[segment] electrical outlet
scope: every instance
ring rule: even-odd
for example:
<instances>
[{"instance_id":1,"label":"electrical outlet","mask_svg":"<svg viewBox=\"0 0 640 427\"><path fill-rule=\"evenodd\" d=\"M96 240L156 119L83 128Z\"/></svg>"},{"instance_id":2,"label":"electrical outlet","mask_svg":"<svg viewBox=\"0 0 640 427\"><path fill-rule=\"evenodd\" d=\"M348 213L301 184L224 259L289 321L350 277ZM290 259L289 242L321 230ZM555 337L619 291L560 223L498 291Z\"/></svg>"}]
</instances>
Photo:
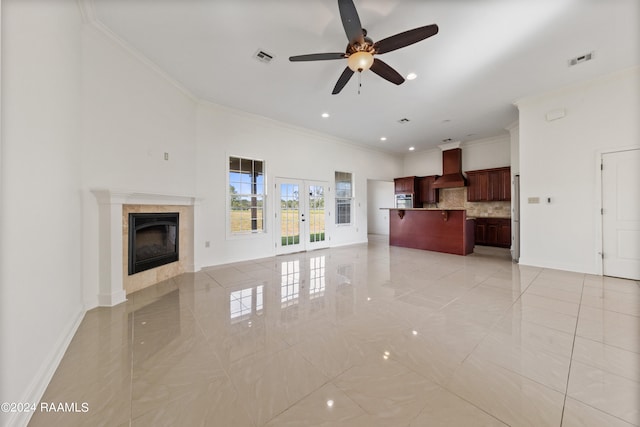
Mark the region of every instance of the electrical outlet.
<instances>
[{"instance_id":1,"label":"electrical outlet","mask_svg":"<svg viewBox=\"0 0 640 427\"><path fill-rule=\"evenodd\" d=\"M169 160L169 154L168 152L164 152L164 160L167 161Z\"/></svg>"}]
</instances>

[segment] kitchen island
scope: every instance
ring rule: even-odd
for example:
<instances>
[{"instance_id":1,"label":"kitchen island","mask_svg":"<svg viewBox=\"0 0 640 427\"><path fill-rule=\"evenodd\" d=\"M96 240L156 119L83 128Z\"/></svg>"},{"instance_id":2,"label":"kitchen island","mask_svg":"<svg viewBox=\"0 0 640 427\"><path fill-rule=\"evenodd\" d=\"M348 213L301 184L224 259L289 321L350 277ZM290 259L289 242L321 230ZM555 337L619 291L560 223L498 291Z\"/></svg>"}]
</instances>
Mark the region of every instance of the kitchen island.
<instances>
[{"instance_id":1,"label":"kitchen island","mask_svg":"<svg viewBox=\"0 0 640 427\"><path fill-rule=\"evenodd\" d=\"M389 218L390 224L389 245L441 252L460 255L467 255L473 253L474 244L475 226L473 218L467 218L465 209L435 209L413 208L391 208Z\"/></svg>"}]
</instances>

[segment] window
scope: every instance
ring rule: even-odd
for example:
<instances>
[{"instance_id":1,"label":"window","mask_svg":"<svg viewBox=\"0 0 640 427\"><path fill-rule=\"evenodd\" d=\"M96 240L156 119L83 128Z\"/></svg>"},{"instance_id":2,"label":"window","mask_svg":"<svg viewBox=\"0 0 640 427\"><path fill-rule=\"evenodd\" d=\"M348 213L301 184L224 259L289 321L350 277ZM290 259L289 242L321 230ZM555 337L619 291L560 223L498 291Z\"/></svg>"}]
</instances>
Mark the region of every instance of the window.
<instances>
[{"instance_id":1,"label":"window","mask_svg":"<svg viewBox=\"0 0 640 427\"><path fill-rule=\"evenodd\" d=\"M335 188L336 212L335 216L336 220L336 224L351 224L351 216L353 193L352 178L352 174L347 172L341 172L335 171Z\"/></svg>"},{"instance_id":2,"label":"window","mask_svg":"<svg viewBox=\"0 0 640 427\"><path fill-rule=\"evenodd\" d=\"M265 188L264 161L234 157L229 157L229 201L230 230L233 234L264 232L265 228L264 222Z\"/></svg>"}]
</instances>

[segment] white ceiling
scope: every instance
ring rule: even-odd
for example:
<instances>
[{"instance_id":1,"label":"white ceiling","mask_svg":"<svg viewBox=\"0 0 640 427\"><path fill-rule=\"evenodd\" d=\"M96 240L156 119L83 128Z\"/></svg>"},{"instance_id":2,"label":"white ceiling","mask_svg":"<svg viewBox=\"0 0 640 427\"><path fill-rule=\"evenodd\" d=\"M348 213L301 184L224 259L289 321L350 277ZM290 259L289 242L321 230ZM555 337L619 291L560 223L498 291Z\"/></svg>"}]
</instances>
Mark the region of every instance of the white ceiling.
<instances>
[{"instance_id":1,"label":"white ceiling","mask_svg":"<svg viewBox=\"0 0 640 427\"><path fill-rule=\"evenodd\" d=\"M413 71L419 78L396 87L369 71L362 74L361 94L357 93L357 74L338 95L330 94L347 60L290 63L288 56L310 53L343 52L347 43L335 0L86 0L98 25L106 27L198 98L391 152L405 153L411 145L418 151L436 146L447 138L464 141L502 134L518 118L515 100L640 64L640 0L354 0L363 26L374 41L420 26L437 23L441 31L433 37L403 49L378 56L404 76ZM568 59L594 51L594 60L569 68ZM259 49L275 56L267 65L253 58ZM410 123L398 124L400 118L409 118ZM322 119L323 111L331 117Z\"/></svg>"}]
</instances>

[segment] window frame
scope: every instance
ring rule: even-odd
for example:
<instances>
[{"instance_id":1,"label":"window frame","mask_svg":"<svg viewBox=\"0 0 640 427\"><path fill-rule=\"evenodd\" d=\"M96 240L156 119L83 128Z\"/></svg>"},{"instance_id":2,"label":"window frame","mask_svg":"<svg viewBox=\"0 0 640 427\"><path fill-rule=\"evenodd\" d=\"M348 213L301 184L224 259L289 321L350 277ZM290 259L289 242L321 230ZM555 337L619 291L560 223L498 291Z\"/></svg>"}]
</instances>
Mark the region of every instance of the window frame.
<instances>
[{"instance_id":1,"label":"window frame","mask_svg":"<svg viewBox=\"0 0 640 427\"><path fill-rule=\"evenodd\" d=\"M225 191L226 197L225 209L226 223L225 229L227 238L235 239L242 238L249 238L259 235L263 235L267 233L267 198L268 192L266 162L264 159L232 154L227 154L226 159L226 187ZM262 193L248 193L236 192L241 197L256 197L262 199L261 207L262 211L262 227L254 230L242 230L236 231L232 230L232 196L231 187L233 183L231 177L231 170L232 159L238 159L241 161L261 162L262 166ZM257 174L253 171L255 166L252 163L252 176L249 183L254 186ZM240 167L242 169L242 162Z\"/></svg>"},{"instance_id":2,"label":"window frame","mask_svg":"<svg viewBox=\"0 0 640 427\"><path fill-rule=\"evenodd\" d=\"M334 225L337 227L342 227L351 226L355 224L355 219L353 216L353 210L355 197L354 184L354 176L353 172L339 171L334 171L334 196L335 202L334 206L335 210L334 221ZM350 197L339 197L338 182L346 182L346 181L338 179L338 174L348 174L350 178ZM349 222L338 222L340 217L340 210L338 206L340 200L344 201L348 199L349 213Z\"/></svg>"}]
</instances>

